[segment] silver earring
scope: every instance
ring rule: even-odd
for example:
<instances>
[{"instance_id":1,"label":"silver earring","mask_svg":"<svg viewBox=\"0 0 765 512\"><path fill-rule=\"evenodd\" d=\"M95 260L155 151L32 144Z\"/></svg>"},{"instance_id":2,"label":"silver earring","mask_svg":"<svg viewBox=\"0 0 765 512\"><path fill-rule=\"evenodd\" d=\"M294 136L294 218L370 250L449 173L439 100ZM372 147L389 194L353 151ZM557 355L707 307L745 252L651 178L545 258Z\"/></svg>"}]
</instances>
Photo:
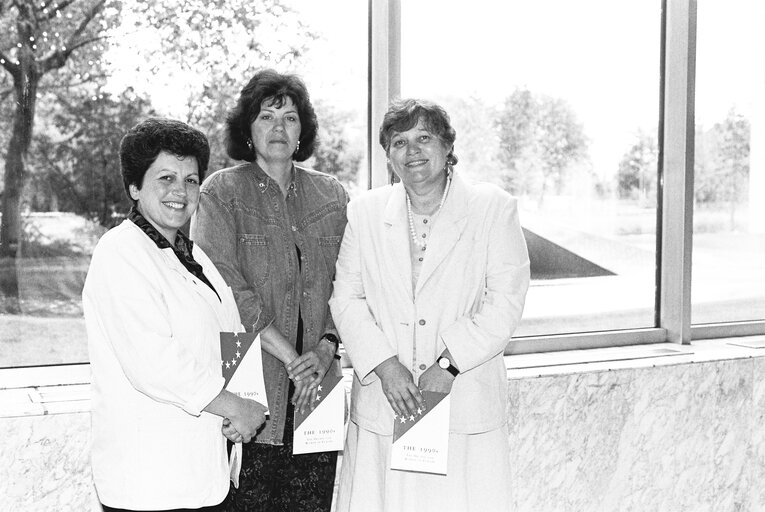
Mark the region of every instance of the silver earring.
<instances>
[{"instance_id":1,"label":"silver earring","mask_svg":"<svg viewBox=\"0 0 765 512\"><path fill-rule=\"evenodd\" d=\"M247 146L252 153L253 150L253 143L251 138L248 138L246 141Z\"/></svg>"},{"instance_id":2,"label":"silver earring","mask_svg":"<svg viewBox=\"0 0 765 512\"><path fill-rule=\"evenodd\" d=\"M300 148L300 140L298 140L296 146L295 152L293 153L297 154Z\"/></svg>"}]
</instances>

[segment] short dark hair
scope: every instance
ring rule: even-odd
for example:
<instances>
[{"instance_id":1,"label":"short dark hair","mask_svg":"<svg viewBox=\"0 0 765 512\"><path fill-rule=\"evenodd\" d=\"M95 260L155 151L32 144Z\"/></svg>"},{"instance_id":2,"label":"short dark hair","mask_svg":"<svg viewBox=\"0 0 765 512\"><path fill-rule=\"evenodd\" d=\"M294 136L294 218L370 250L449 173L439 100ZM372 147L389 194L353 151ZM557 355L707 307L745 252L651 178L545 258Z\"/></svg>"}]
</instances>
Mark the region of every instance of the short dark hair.
<instances>
[{"instance_id":1,"label":"short dark hair","mask_svg":"<svg viewBox=\"0 0 765 512\"><path fill-rule=\"evenodd\" d=\"M162 118L149 118L132 127L122 139L120 145L120 159L122 179L127 196L135 205L136 201L130 195L129 186L134 185L141 190L145 173L163 150L178 157L193 157L197 160L200 183L203 180L209 164L210 149L207 137L200 131L180 121Z\"/></svg>"},{"instance_id":2,"label":"short dark hair","mask_svg":"<svg viewBox=\"0 0 765 512\"><path fill-rule=\"evenodd\" d=\"M309 158L314 152L317 137L318 121L306 87L301 78L293 74L282 74L270 69L264 69L257 72L241 91L235 107L229 112L226 122L227 153L233 160L255 161L255 153L248 147L247 142L251 135L250 126L260 112L263 101L271 98L278 109L289 97L297 109L301 125L298 149L293 157L295 161L301 162Z\"/></svg>"},{"instance_id":3,"label":"short dark hair","mask_svg":"<svg viewBox=\"0 0 765 512\"><path fill-rule=\"evenodd\" d=\"M395 131L399 133L412 129L422 119L425 128L439 139L449 150L446 162L450 165L455 165L458 160L454 153L453 148L456 138L456 133L450 122L449 116L442 107L430 101L410 98L392 101L385 115L379 131L379 142L387 154L390 148L391 139Z\"/></svg>"}]
</instances>

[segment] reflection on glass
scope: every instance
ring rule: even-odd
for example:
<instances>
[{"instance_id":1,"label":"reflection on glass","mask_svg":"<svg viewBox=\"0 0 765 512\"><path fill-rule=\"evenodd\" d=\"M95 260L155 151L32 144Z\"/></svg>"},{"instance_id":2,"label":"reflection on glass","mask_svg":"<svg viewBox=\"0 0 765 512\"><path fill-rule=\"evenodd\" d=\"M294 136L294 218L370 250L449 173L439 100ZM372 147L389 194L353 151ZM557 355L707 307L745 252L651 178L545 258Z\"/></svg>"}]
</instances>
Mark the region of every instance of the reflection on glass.
<instances>
[{"instance_id":1,"label":"reflection on glass","mask_svg":"<svg viewBox=\"0 0 765 512\"><path fill-rule=\"evenodd\" d=\"M692 323L696 324L765 319L765 142L765 103L761 95L765 84L765 12L761 0L704 0L698 8L696 106L695 193L692 278Z\"/></svg>"},{"instance_id":2,"label":"reflection on glass","mask_svg":"<svg viewBox=\"0 0 765 512\"><path fill-rule=\"evenodd\" d=\"M532 265L532 280L523 321L515 335L551 334L654 326L657 146L661 2L590 0L504 1L474 0L469 9L445 7L441 1L402 2L402 96L425 97L441 103L450 114L457 133L456 152L460 160L456 172L497 184L518 197ZM443 37L452 32L459 37Z\"/></svg>"},{"instance_id":3,"label":"reflection on glass","mask_svg":"<svg viewBox=\"0 0 765 512\"><path fill-rule=\"evenodd\" d=\"M158 115L181 119L205 131L211 142L210 172L233 164L225 154L224 127L226 111L255 68L266 66L300 74L306 82L319 119L320 148L305 165L337 176L353 194L366 188L365 155L367 92L367 5L354 0L257 2L238 0L215 4L193 0L176 13L173 2L143 2L131 0L110 5L88 21L78 3L59 3L60 15L45 16L46 3L31 4L28 10L6 9L0 13L0 51L11 66L27 55L37 59L68 46L72 52L63 68L50 71L40 81L34 114L33 139L25 157L25 187L18 197L22 236L14 256L0 259L0 367L87 362L87 348L80 296L92 249L105 231L122 220L129 207L119 173L118 143L126 130L147 115ZM15 96L0 94L0 176L7 175L8 162L3 160L13 135ZM34 13L34 36L23 38L16 33L17 17ZM0 90L12 89L12 79L0 61ZM13 198L6 179L0 204L11 204Z\"/></svg>"}]
</instances>

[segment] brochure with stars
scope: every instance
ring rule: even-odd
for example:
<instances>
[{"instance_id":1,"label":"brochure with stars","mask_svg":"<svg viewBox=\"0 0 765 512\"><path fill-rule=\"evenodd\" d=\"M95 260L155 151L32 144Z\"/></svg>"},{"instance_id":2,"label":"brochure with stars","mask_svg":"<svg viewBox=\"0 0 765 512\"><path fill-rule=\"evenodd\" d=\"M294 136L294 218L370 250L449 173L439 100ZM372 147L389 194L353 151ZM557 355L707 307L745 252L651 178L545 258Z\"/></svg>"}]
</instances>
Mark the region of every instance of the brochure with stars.
<instances>
[{"instance_id":1,"label":"brochure with stars","mask_svg":"<svg viewBox=\"0 0 765 512\"><path fill-rule=\"evenodd\" d=\"M243 398L255 400L268 408L263 372L261 346L259 335L245 332L236 333L230 332L220 332L221 352L221 363L223 375L225 379L225 389Z\"/></svg>"},{"instance_id":2,"label":"brochure with stars","mask_svg":"<svg viewBox=\"0 0 765 512\"><path fill-rule=\"evenodd\" d=\"M304 414L295 409L294 420L293 454L298 454L342 450L344 439L345 391L342 381L342 373L333 364L318 387L313 409L307 408Z\"/></svg>"},{"instance_id":3,"label":"brochure with stars","mask_svg":"<svg viewBox=\"0 0 765 512\"><path fill-rule=\"evenodd\" d=\"M405 416L394 416L394 429L391 456L391 469L446 475L449 433L450 405L450 396L447 394L427 391L423 391L422 395L425 403L424 407L420 407L416 414Z\"/></svg>"}]
</instances>

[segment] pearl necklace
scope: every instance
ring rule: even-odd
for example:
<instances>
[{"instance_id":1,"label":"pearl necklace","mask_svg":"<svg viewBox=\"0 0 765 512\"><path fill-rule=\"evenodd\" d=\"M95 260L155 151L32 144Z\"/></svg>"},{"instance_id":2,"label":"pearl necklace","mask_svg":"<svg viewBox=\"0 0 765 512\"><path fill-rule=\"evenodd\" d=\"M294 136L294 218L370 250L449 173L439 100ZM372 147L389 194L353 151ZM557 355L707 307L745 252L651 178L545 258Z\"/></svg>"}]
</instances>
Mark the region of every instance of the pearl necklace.
<instances>
[{"instance_id":1,"label":"pearl necklace","mask_svg":"<svg viewBox=\"0 0 765 512\"><path fill-rule=\"evenodd\" d=\"M421 241L418 239L414 224L414 219L412 210L410 197L406 193L406 198L407 210L410 234L413 243L422 250L427 249L427 242ZM444 203L451 185L451 176L449 176L441 199L437 209L433 216L434 217L439 213Z\"/></svg>"}]
</instances>

